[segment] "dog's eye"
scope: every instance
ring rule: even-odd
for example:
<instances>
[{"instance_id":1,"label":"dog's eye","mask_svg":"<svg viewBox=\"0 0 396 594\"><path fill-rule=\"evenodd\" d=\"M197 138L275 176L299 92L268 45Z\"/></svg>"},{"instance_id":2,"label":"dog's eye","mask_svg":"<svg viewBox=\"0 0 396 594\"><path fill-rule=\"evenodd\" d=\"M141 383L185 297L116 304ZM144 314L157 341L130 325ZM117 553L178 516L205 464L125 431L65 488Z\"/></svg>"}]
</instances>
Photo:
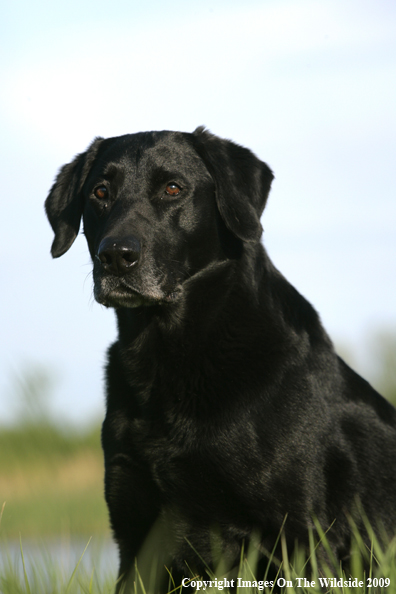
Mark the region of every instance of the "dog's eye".
<instances>
[{"instance_id":1,"label":"dog's eye","mask_svg":"<svg viewBox=\"0 0 396 594\"><path fill-rule=\"evenodd\" d=\"M166 194L167 194L171 196L177 196L181 191L181 189L177 184L172 182L167 185L165 190Z\"/></svg>"},{"instance_id":2,"label":"dog's eye","mask_svg":"<svg viewBox=\"0 0 396 594\"><path fill-rule=\"evenodd\" d=\"M108 192L108 191L106 187L107 186L101 185L94 189L94 195L98 198L102 200L106 198L107 198Z\"/></svg>"}]
</instances>

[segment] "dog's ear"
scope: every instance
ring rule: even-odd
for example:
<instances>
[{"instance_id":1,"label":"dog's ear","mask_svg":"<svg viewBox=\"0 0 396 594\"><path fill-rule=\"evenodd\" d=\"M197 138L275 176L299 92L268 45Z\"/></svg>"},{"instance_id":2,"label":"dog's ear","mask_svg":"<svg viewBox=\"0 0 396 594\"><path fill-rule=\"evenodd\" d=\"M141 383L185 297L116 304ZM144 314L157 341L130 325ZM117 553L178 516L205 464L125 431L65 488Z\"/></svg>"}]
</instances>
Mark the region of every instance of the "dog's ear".
<instances>
[{"instance_id":1,"label":"dog's ear","mask_svg":"<svg viewBox=\"0 0 396 594\"><path fill-rule=\"evenodd\" d=\"M221 215L226 225L233 234L245 242L258 242L262 233L260 218L266 203L272 181L274 177L272 172L268 166L257 158L251 151L230 141L222 139L213 135L202 127L198 127L192 134L195 149L204 161L216 185L216 192L217 204Z\"/></svg>"},{"instance_id":2,"label":"dog's ear","mask_svg":"<svg viewBox=\"0 0 396 594\"><path fill-rule=\"evenodd\" d=\"M55 236L51 249L51 253L54 258L62 256L72 245L77 235L79 230L83 207L83 202L81 192L82 188L91 166L96 156L100 145L103 141L103 138L96 138L85 152L76 156L72 162L63 166L60 170L45 202L45 208L47 216L54 232Z\"/></svg>"}]
</instances>

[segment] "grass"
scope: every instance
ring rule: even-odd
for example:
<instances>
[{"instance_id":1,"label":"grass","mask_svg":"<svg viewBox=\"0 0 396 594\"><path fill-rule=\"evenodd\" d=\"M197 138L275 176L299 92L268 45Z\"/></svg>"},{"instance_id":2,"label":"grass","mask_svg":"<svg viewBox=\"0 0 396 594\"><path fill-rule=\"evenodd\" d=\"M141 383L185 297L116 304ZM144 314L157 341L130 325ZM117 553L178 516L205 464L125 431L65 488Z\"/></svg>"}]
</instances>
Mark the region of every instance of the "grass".
<instances>
[{"instance_id":1,"label":"grass","mask_svg":"<svg viewBox=\"0 0 396 594\"><path fill-rule=\"evenodd\" d=\"M82 535L100 534L109 535L108 516L103 493L103 458L100 446L100 433L97 427L82 434L71 431L65 433L50 425L32 425L27 427L18 427L3 429L0 433L0 493L1 501L7 501L7 512L3 518L2 532L10 539L18 538L20 532L24 537L57 535L66 531Z\"/></svg>"},{"instance_id":2,"label":"grass","mask_svg":"<svg viewBox=\"0 0 396 594\"><path fill-rule=\"evenodd\" d=\"M113 550L110 564L108 560L111 538L107 511L103 491L103 457L100 442L100 426L91 427L82 432L67 426L58 427L31 404L31 416L20 416L17 426L0 427L0 594L81 594L113 594L116 580L117 560ZM27 400L40 403L38 391L21 383ZM88 547L80 562L79 559L89 541Z\"/></svg>"},{"instance_id":3,"label":"grass","mask_svg":"<svg viewBox=\"0 0 396 594\"><path fill-rule=\"evenodd\" d=\"M101 535L95 538L90 537L85 544L82 539L77 545L73 536L65 531L52 542L35 539L31 541L24 539L19 535L18 548L15 540L9 540L2 529L7 518L6 504L3 503L0 513L0 594L113 594L116 582L116 563L104 570L102 566L108 555L108 541ZM78 550L79 558L74 559ZM90 554L87 559L87 552L90 548ZM56 544L57 554L53 551Z\"/></svg>"},{"instance_id":4,"label":"grass","mask_svg":"<svg viewBox=\"0 0 396 594\"><path fill-rule=\"evenodd\" d=\"M22 541L21 543L19 559L13 558L7 551L0 564L0 594L113 594L116 582L115 572L105 574L97 568L94 562L84 566L82 562L86 553L86 548L90 546L90 542L88 541L74 567L67 569L57 560L51 557L51 553L44 546L32 559L24 550Z\"/></svg>"},{"instance_id":5,"label":"grass","mask_svg":"<svg viewBox=\"0 0 396 594\"><path fill-rule=\"evenodd\" d=\"M257 593L272 594L281 590L286 594L396 594L396 544L393 540L383 549L374 537L370 549L366 549L359 534L355 534L351 575L344 575L336 564L323 567L319 576L316 560L316 550L313 537L311 541L310 561L311 573L307 573L308 559L302 551L297 551L289 559L284 541L281 537L282 558L276 578L256 579L255 572L257 552L254 546L242 555L238 574L232 578L224 575L224 561L220 560L217 571L205 577L193 576L187 580L186 586L190 589L191 593L204 591L211 594L229 593L228 585L232 584L235 588L236 594L252 594ZM92 545L91 539L80 546L79 557L68 570L56 561L45 548L35 552L33 561L25 550L21 539L17 558L8 554L0 567L0 594L108 594L113 593L116 581L114 572L104 575L100 568L101 557L98 551L84 565L84 559ZM137 564L135 580L127 594L155 594L154 589L150 587L150 576L143 581ZM365 574L363 570L363 560L369 560L370 569ZM177 591L169 580L169 592ZM326 536L321 534L322 542L326 548Z\"/></svg>"},{"instance_id":6,"label":"grass","mask_svg":"<svg viewBox=\"0 0 396 594\"><path fill-rule=\"evenodd\" d=\"M12 428L0 432L0 497L7 502L0 511L0 594L109 594L114 592L117 562L115 557L106 571L103 566L108 557L109 530L107 512L103 496L103 464L98 427L83 434L61 431L51 426L32 425L26 428ZM283 586L284 594L312 594L322 592L338 594L396 594L396 542L391 540L385 548L372 536L372 546L369 551L356 530L350 575L343 575L335 563L323 570L319 580L314 542L312 537L310 560L312 575L307 575L307 559L304 553L298 551L289 560L284 541L278 583L265 585L264 580L255 580L256 551L252 548L241 561L238 576L234 582L237 594L273 593ZM155 552L149 549L147 559L140 559L136 572L136 581L132 588L132 594L154 594L150 585ZM205 586L199 576L193 579L190 586L191 594L197 590L214 593L229 593L223 582L225 570L220 561L217 572L204 580L214 582ZM59 552L69 551L70 560L67 564ZM363 571L363 561L371 567L366 575ZM326 536L321 534L323 545L326 549Z\"/></svg>"},{"instance_id":7,"label":"grass","mask_svg":"<svg viewBox=\"0 0 396 594\"><path fill-rule=\"evenodd\" d=\"M39 397L42 381L39 376L34 382L21 383L24 400L31 404L31 417L22 419L19 425L0 429L0 594L109 594L114 592L117 562L115 557L108 562L110 536L107 511L103 495L103 459L100 444L100 428L94 427L82 433L67 427L56 427L41 410L37 411L32 403L40 402ZM321 592L339 594L396 594L396 542L391 540L384 548L373 536L371 549L367 549L356 530L351 569L352 581L334 564L324 569L320 579L329 581L320 585L313 536L309 560L313 575L308 578L306 554L298 550L290 559L283 541L279 578L285 580L284 594L313 594ZM265 585L255 580L256 552L252 547L242 558L238 576L235 580L236 594L273 593L277 586ZM132 594L154 594L151 585L155 552L149 549L147 559L140 559L136 571L136 581L132 588ZM224 578L225 564L221 562L212 577L212 585L203 586L201 578L195 577L188 587L191 594L199 588L206 593L228 592L221 582ZM367 574L363 573L363 561L371 567ZM324 548L327 540L322 534ZM64 553L70 560L65 562Z\"/></svg>"}]
</instances>

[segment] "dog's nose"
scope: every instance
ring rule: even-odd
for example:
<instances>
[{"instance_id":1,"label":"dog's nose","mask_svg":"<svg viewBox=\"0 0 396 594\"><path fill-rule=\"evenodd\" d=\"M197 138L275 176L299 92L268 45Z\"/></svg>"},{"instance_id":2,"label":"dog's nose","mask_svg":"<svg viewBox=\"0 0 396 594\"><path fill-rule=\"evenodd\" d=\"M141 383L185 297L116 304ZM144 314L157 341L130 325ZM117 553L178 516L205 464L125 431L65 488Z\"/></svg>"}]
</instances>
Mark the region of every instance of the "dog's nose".
<instances>
[{"instance_id":1,"label":"dog's nose","mask_svg":"<svg viewBox=\"0 0 396 594\"><path fill-rule=\"evenodd\" d=\"M133 237L121 238L107 237L101 241L96 257L99 259L103 268L107 271L118 276L122 276L131 270L131 268L136 265L139 259L141 248L139 240Z\"/></svg>"}]
</instances>

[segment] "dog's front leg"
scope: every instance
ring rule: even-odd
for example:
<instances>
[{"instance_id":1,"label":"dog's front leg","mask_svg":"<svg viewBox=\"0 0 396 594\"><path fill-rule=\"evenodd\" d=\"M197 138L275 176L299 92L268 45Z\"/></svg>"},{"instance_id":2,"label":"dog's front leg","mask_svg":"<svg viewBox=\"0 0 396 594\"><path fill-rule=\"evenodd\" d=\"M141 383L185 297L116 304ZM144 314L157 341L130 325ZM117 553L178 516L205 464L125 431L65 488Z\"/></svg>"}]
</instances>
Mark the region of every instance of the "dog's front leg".
<instances>
[{"instance_id":1,"label":"dog's front leg","mask_svg":"<svg viewBox=\"0 0 396 594\"><path fill-rule=\"evenodd\" d=\"M160 503L158 491L150 475L147 465L140 461L133 458L131 454L117 453L108 454L105 449L105 496L109 511L111 524L120 554L119 581L115 592L122 592L122 585L129 581L138 554L143 544L155 523L160 511Z\"/></svg>"}]
</instances>

